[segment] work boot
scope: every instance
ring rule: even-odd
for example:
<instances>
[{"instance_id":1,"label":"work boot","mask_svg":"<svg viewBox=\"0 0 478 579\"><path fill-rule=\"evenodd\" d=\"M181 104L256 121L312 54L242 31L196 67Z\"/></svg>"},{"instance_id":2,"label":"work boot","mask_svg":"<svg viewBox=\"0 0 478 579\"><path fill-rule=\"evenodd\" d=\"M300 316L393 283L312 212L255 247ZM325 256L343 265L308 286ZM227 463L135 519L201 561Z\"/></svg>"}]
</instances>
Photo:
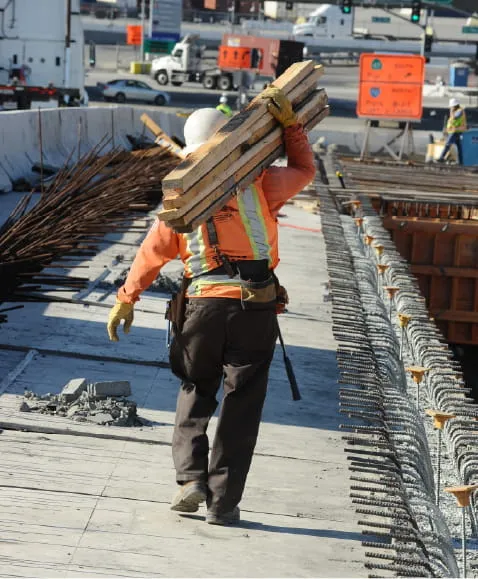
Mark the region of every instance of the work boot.
<instances>
[{"instance_id":1,"label":"work boot","mask_svg":"<svg viewBox=\"0 0 478 579\"><path fill-rule=\"evenodd\" d=\"M206 501L207 491L205 483L201 481L191 481L182 485L172 500L170 510L189 513L198 511L199 504Z\"/></svg>"},{"instance_id":2,"label":"work boot","mask_svg":"<svg viewBox=\"0 0 478 579\"><path fill-rule=\"evenodd\" d=\"M240 510L237 506L231 511L226 513L220 514L208 511L206 515L206 523L214 525L222 525L222 526L239 524L240 520Z\"/></svg>"}]
</instances>

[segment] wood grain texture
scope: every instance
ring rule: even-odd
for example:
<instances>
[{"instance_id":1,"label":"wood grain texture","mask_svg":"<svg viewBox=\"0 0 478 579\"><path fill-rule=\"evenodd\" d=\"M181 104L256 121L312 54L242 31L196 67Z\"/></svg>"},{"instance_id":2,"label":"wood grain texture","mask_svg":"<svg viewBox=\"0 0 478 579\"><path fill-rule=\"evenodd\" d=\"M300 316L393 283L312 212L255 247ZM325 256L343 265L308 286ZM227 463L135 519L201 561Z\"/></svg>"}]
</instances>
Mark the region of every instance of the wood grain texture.
<instances>
[{"instance_id":1,"label":"wood grain texture","mask_svg":"<svg viewBox=\"0 0 478 579\"><path fill-rule=\"evenodd\" d=\"M183 232L185 227L190 230L190 224L198 222L197 218L204 215L206 219L228 201L237 188L245 188L255 180L260 174L265 169L283 153L282 129L278 127L253 147L238 160L230 166L228 171L223 173L221 182L214 185L194 196L190 202L178 209L163 210L157 216L175 230ZM327 101L327 96L324 91L319 91L308 96L303 106L297 110L299 121L307 128L312 128L328 114ZM321 111L327 111L323 115ZM215 202L220 200L219 205Z\"/></svg>"},{"instance_id":2,"label":"wood grain texture","mask_svg":"<svg viewBox=\"0 0 478 579\"><path fill-rule=\"evenodd\" d=\"M196 151L192 153L173 171L163 179L163 191L184 192L201 178L212 170L223 159L228 157L237 147L240 143L248 139L263 117L270 118L266 104L259 93L244 110L233 117L210 139ZM295 63L282 75L272 84L283 90L287 95L316 69L312 60Z\"/></svg>"}]
</instances>

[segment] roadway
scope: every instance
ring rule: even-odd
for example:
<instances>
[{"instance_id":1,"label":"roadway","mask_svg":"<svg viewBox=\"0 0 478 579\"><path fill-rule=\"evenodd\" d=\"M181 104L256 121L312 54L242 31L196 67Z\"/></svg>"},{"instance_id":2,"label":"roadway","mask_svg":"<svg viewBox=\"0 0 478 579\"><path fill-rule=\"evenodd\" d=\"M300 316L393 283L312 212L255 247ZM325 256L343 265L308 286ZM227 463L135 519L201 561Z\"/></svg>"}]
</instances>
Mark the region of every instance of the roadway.
<instances>
[{"instance_id":1,"label":"roadway","mask_svg":"<svg viewBox=\"0 0 478 579\"><path fill-rule=\"evenodd\" d=\"M154 87L168 92L171 97L171 109L188 114L192 109L209 106L213 107L218 104L221 91L204 89L199 83L186 83L180 87L167 86L161 87L148 75L133 75L126 71L129 62L134 54L133 50L123 47L119 57L120 70L116 73L116 52L114 47L98 47L96 69L87 69L86 86L91 104L101 104L103 100L100 92L96 87L96 83L109 81L115 78L133 78L142 80ZM326 65L325 72L320 84L327 90L333 118L341 117L351 119L356 117L356 104L358 93L358 66ZM431 96L424 97L424 117L419 129L430 131L440 131L443 125L443 118L447 113L448 97ZM447 62L438 59L427 66L427 81L432 84L439 75L447 80ZM467 111L470 124L478 124L478 110L474 107L469 107ZM232 91L228 93L230 107L235 107L237 94ZM254 90L250 91L250 96L257 94L262 88L262 82L256 82ZM476 79L472 78L472 83L476 84Z\"/></svg>"},{"instance_id":2,"label":"roadway","mask_svg":"<svg viewBox=\"0 0 478 579\"><path fill-rule=\"evenodd\" d=\"M416 26L408 27L410 23L398 18L390 24L371 24L369 15L367 19L368 26L359 26L360 20L355 23L356 28L366 28L369 34L400 37L406 31L405 37L412 40L393 41L379 40L366 40L329 38L325 39L302 37L296 37L307 44L310 54L332 53L345 51L358 53L369 51L410 52L419 54L422 29ZM252 21L251 23L233 27L228 22L211 24L183 22L180 30L183 35L191 33L199 34L204 44L210 48L217 48L224 33L231 32L257 34L274 38L292 38L290 27L282 29L272 28L268 22L260 24L261 29L247 27L258 26L257 22ZM433 55L452 58L474 58L476 51L477 34L461 34L461 28L465 23L465 19L444 18L434 20L437 38L465 42L469 44L448 44L436 41L433 46ZM86 42L94 42L98 44L124 44L126 40L126 25L139 23L137 19L100 20L90 16L82 16ZM384 13L376 9L377 13Z\"/></svg>"}]
</instances>

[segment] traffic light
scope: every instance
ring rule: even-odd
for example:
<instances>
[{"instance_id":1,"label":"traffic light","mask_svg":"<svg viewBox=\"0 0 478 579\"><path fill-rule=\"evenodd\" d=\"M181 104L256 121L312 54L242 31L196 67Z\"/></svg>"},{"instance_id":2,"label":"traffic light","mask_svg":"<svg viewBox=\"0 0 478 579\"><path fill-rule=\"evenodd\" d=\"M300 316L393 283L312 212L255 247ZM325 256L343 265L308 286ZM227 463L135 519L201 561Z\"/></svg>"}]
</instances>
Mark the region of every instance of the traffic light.
<instances>
[{"instance_id":1,"label":"traffic light","mask_svg":"<svg viewBox=\"0 0 478 579\"><path fill-rule=\"evenodd\" d=\"M340 0L340 5L342 13L346 14L350 14L352 10L352 0Z\"/></svg>"},{"instance_id":2,"label":"traffic light","mask_svg":"<svg viewBox=\"0 0 478 579\"><path fill-rule=\"evenodd\" d=\"M286 11L287 10L293 10L293 2L289 1L288 0L285 4Z\"/></svg>"},{"instance_id":3,"label":"traffic light","mask_svg":"<svg viewBox=\"0 0 478 579\"><path fill-rule=\"evenodd\" d=\"M420 22L422 3L421 5L421 0L412 0L411 9L411 17L410 15L411 22L416 23Z\"/></svg>"},{"instance_id":4,"label":"traffic light","mask_svg":"<svg viewBox=\"0 0 478 579\"><path fill-rule=\"evenodd\" d=\"M426 54L431 52L432 51L433 39L433 34L425 34L424 39L424 53Z\"/></svg>"}]
</instances>

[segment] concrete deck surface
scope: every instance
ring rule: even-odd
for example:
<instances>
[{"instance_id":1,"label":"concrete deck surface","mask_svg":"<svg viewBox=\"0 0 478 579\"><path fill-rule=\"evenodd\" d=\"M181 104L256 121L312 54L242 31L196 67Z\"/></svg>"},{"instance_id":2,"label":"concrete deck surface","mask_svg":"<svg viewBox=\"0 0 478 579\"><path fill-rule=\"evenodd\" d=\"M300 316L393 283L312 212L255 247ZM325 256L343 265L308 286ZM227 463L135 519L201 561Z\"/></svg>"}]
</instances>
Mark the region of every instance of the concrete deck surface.
<instances>
[{"instance_id":1,"label":"concrete deck surface","mask_svg":"<svg viewBox=\"0 0 478 579\"><path fill-rule=\"evenodd\" d=\"M170 447L178 382L165 366L167 362L164 311L167 295L149 293L139 302L132 332L115 344L108 342L105 325L114 294L95 287L77 303L26 304L24 309L9 312L9 322L0 328L0 443L1 452L0 491L2 537L0 544L0 577L366 577L362 537L350 499L347 463L341 438L335 348L326 286L327 274L319 216L287 204L280 219L281 262L277 272L291 299L289 312L281 317L281 327L303 396L300 402L292 402L279 346L276 350L260 435L241 508L243 520L238 528L215 527L204 524L204 507L195 515L181 516L168 510L175 487ZM152 426L140 428L102 427L18 411L25 387L37 393L58 392L69 378L130 380L139 415L151 420ZM140 238L137 232L121 235L90 261L88 269L71 270L72 275L88 275L92 282L109 267L112 280L134 255ZM124 261L116 264L113 256L123 253ZM167 271L174 271L178 264L170 264Z\"/></svg>"}]
</instances>

